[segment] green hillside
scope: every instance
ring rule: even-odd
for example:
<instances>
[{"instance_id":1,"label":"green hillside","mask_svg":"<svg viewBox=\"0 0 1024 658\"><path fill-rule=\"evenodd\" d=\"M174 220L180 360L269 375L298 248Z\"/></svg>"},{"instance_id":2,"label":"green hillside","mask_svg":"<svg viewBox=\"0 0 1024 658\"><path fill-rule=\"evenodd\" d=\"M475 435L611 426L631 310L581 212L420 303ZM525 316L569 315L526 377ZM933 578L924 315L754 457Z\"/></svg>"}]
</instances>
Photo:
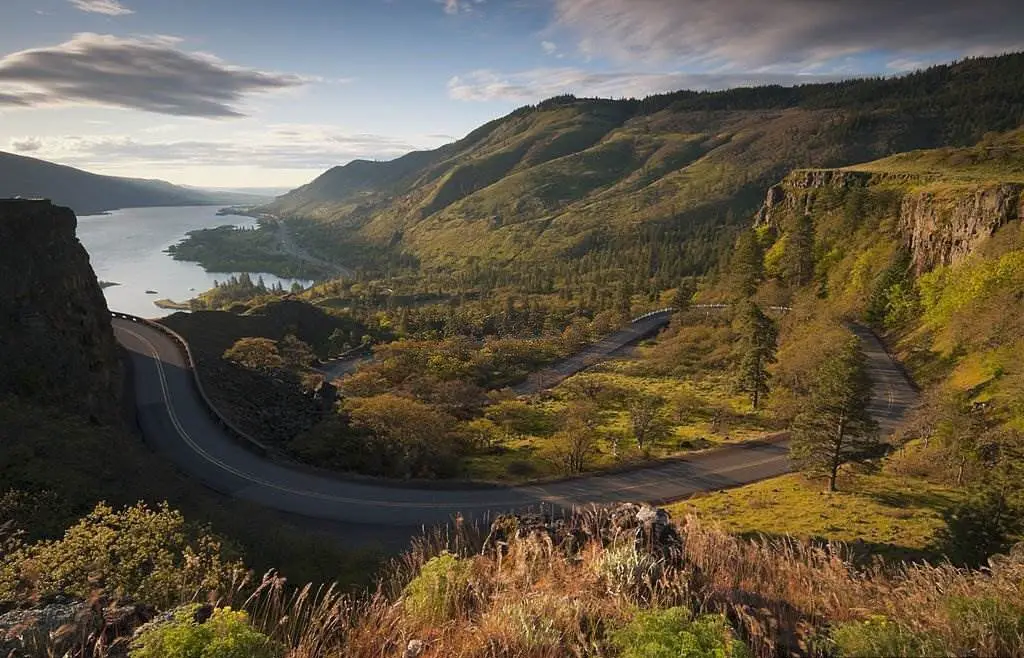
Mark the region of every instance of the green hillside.
<instances>
[{"instance_id":1,"label":"green hillside","mask_svg":"<svg viewBox=\"0 0 1024 658\"><path fill-rule=\"evenodd\" d=\"M788 88L768 87L709 93L681 92L633 102L560 97L518 110L439 150L411 154L390 162L354 162L330 171L308 185L278 199L264 210L283 217L318 220L323 225L308 231L307 239L325 253L356 259L352 246L375 247L416 259L425 269L450 269L477 260L507 271L559 271L555 260L566 261L613 248L620 255L639 245L675 245L688 252L670 277L711 268L733 232L758 208L764 189L794 168L843 166L913 149L974 144L987 132L1009 130L1024 122L1024 54L969 60L893 79L874 79Z\"/></svg>"}]
</instances>

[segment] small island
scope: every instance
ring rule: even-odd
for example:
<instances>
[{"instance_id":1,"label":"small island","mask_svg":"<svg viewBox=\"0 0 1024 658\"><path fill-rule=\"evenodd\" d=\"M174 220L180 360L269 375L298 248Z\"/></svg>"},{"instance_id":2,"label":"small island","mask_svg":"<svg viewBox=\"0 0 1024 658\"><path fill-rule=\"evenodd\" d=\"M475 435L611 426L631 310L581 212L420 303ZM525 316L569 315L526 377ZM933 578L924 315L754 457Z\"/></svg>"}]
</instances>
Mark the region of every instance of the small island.
<instances>
[{"instance_id":1,"label":"small island","mask_svg":"<svg viewBox=\"0 0 1024 658\"><path fill-rule=\"evenodd\" d=\"M179 302L169 299L160 299L153 302L156 306L162 309L172 310L187 311L191 311L191 306L189 302Z\"/></svg>"}]
</instances>

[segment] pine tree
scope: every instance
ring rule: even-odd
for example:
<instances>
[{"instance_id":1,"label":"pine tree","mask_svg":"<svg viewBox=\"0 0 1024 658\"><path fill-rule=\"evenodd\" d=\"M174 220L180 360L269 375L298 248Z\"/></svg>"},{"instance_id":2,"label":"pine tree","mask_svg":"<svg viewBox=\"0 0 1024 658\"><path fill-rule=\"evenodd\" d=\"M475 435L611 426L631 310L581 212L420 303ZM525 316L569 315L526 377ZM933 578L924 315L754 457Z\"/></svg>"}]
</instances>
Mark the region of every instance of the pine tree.
<instances>
[{"instance_id":1,"label":"pine tree","mask_svg":"<svg viewBox=\"0 0 1024 658\"><path fill-rule=\"evenodd\" d=\"M741 233L735 244L735 249L730 263L734 289L741 297L751 297L756 291L764 275L763 250L755 234L751 229Z\"/></svg>"},{"instance_id":2,"label":"pine tree","mask_svg":"<svg viewBox=\"0 0 1024 658\"><path fill-rule=\"evenodd\" d=\"M763 313L755 303L747 302L742 311L741 324L742 340L740 348L742 356L739 367L738 388L742 391L750 394L753 411L757 410L762 397L770 392L768 366L776 362L777 338L778 334L776 324Z\"/></svg>"},{"instance_id":3,"label":"pine tree","mask_svg":"<svg viewBox=\"0 0 1024 658\"><path fill-rule=\"evenodd\" d=\"M814 271L814 258L813 251L815 237L813 219L807 214L802 214L796 221L795 225L789 233L785 246L783 265L783 275L791 284L800 286L807 285L812 279Z\"/></svg>"},{"instance_id":4,"label":"pine tree","mask_svg":"<svg viewBox=\"0 0 1024 658\"><path fill-rule=\"evenodd\" d=\"M868 410L872 386L859 340L851 334L849 339L829 358L821 365L813 382L805 408L794 421L791 454L798 468L815 475L827 475L829 479L829 491L835 491L838 470L845 463L865 463L877 455L881 446L875 421L870 417Z\"/></svg>"}]
</instances>

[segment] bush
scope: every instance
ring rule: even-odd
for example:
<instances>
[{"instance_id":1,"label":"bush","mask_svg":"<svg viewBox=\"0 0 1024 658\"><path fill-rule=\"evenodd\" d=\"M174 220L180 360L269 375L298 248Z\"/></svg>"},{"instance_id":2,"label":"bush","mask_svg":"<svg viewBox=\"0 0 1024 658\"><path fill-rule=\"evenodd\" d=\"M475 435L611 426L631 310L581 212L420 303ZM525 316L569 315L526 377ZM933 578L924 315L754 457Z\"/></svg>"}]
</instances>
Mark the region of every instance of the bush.
<instances>
[{"instance_id":1,"label":"bush","mask_svg":"<svg viewBox=\"0 0 1024 658\"><path fill-rule=\"evenodd\" d=\"M838 656L845 658L865 658L881 656L924 657L947 655L942 641L932 634L917 633L883 616L876 616L863 621L845 623L837 626L832 633L832 639Z\"/></svg>"},{"instance_id":2,"label":"bush","mask_svg":"<svg viewBox=\"0 0 1024 658\"><path fill-rule=\"evenodd\" d=\"M437 624L453 617L468 593L470 579L471 563L450 553L446 552L431 559L422 566L419 573L406 587L403 594L403 604L405 612L414 620L423 624Z\"/></svg>"},{"instance_id":3,"label":"bush","mask_svg":"<svg viewBox=\"0 0 1024 658\"><path fill-rule=\"evenodd\" d=\"M208 534L190 532L183 516L165 504L155 510L141 504L118 511L100 503L89 515L67 530L62 540L37 542L4 556L0 562L0 601L16 601L28 597L61 594L84 599L100 589L110 596L125 596L160 607L171 607L211 591L224 591L242 565L228 560L218 539Z\"/></svg>"},{"instance_id":4,"label":"bush","mask_svg":"<svg viewBox=\"0 0 1024 658\"><path fill-rule=\"evenodd\" d=\"M610 592L638 602L650 602L665 571L664 561L649 554L637 551L633 546L610 547L602 556L599 564L601 574Z\"/></svg>"},{"instance_id":5,"label":"bush","mask_svg":"<svg viewBox=\"0 0 1024 658\"><path fill-rule=\"evenodd\" d=\"M981 598L953 597L947 604L952 628L957 629L957 634L964 637L965 645L973 649L982 649L978 655L1016 655L1024 645L1024 605L1000 598L990 596Z\"/></svg>"},{"instance_id":6,"label":"bush","mask_svg":"<svg viewBox=\"0 0 1024 658\"><path fill-rule=\"evenodd\" d=\"M214 610L210 618L203 623L196 623L196 612L200 606L188 606L175 612L170 622L154 624L143 628L133 642L130 654L130 658L277 658L283 655L282 649L266 636L250 626L248 614L225 607Z\"/></svg>"},{"instance_id":7,"label":"bush","mask_svg":"<svg viewBox=\"0 0 1024 658\"><path fill-rule=\"evenodd\" d=\"M695 619L689 610L680 606L667 609L641 613L628 625L613 635L613 642L622 651L621 658L704 658L710 656L718 658L743 658L751 654L746 646L736 638L723 615L705 615Z\"/></svg>"}]
</instances>

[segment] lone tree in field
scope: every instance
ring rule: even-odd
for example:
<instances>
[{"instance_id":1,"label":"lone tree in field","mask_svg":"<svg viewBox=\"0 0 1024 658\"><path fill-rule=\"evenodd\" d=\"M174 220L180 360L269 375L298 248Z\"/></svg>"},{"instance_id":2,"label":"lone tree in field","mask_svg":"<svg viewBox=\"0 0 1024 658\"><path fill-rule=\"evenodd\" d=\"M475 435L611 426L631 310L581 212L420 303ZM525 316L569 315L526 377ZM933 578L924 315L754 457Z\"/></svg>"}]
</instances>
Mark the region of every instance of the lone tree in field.
<instances>
[{"instance_id":1,"label":"lone tree in field","mask_svg":"<svg viewBox=\"0 0 1024 658\"><path fill-rule=\"evenodd\" d=\"M668 436L669 429L663 418L664 399L657 395L641 393L630 399L628 406L628 419L630 432L636 442L638 449L646 455L650 453L652 445Z\"/></svg>"},{"instance_id":2,"label":"lone tree in field","mask_svg":"<svg viewBox=\"0 0 1024 658\"><path fill-rule=\"evenodd\" d=\"M768 367L776 362L777 340L777 328L774 322L764 314L758 306L752 302L747 302L741 312L741 358L738 375L738 389L751 395L752 410L757 410L762 397L770 392Z\"/></svg>"},{"instance_id":3,"label":"lone tree in field","mask_svg":"<svg viewBox=\"0 0 1024 658\"><path fill-rule=\"evenodd\" d=\"M858 339L852 335L837 351L821 365L813 382L803 411L794 419L791 452L797 467L811 474L829 476L829 491L835 491L838 470L845 463L865 463L878 454L881 444L877 431L877 425L868 412L871 390L871 383Z\"/></svg>"}]
</instances>

